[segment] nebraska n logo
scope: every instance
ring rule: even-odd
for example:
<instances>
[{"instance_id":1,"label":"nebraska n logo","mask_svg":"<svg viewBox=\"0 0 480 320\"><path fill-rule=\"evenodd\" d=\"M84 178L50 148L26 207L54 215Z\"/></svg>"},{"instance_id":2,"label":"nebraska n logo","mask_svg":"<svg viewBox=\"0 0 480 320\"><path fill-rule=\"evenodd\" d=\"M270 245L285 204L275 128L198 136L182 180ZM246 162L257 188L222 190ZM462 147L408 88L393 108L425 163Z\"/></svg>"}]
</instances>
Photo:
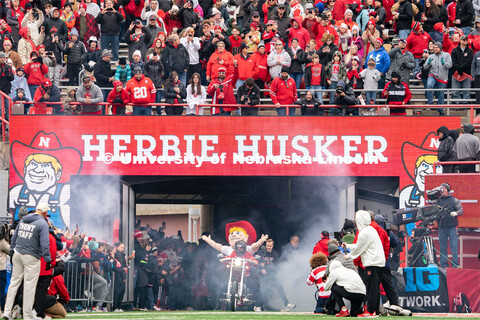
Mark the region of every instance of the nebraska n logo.
<instances>
[{"instance_id":1,"label":"nebraska n logo","mask_svg":"<svg viewBox=\"0 0 480 320\"><path fill-rule=\"evenodd\" d=\"M40 137L40 140L38 146L40 147L44 147L49 148L50 138L48 137Z\"/></svg>"}]
</instances>

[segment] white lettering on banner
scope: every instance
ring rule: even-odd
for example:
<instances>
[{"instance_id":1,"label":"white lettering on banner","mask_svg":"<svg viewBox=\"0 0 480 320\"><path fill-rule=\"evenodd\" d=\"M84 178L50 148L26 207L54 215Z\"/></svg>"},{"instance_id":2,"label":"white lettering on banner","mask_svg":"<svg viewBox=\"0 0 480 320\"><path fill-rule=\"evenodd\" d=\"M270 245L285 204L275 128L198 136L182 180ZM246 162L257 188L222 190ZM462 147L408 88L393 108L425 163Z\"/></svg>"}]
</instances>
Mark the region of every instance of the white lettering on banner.
<instances>
[{"instance_id":1,"label":"white lettering on banner","mask_svg":"<svg viewBox=\"0 0 480 320\"><path fill-rule=\"evenodd\" d=\"M213 153L210 157L208 154L209 151L214 151L215 147L208 144L210 142L213 144L218 144L218 135L201 135L200 134L199 139L201 142L201 158L205 161L210 161L212 156L218 156L218 153Z\"/></svg>"},{"instance_id":2,"label":"white lettering on banner","mask_svg":"<svg viewBox=\"0 0 480 320\"><path fill-rule=\"evenodd\" d=\"M81 135L83 141L84 139L84 152L83 161L93 161L93 156L92 158L91 153L92 151L96 151L100 154L96 157L96 161L103 161L105 158L105 141L107 140L108 136L109 135L96 135L96 139L99 141L98 145L93 145L90 140L93 140L93 135Z\"/></svg>"},{"instance_id":3,"label":"white lettering on banner","mask_svg":"<svg viewBox=\"0 0 480 320\"><path fill-rule=\"evenodd\" d=\"M433 138L432 137L430 143L429 147L431 148L438 149L438 148L440 144L440 143L439 139Z\"/></svg>"},{"instance_id":4,"label":"white lettering on banner","mask_svg":"<svg viewBox=\"0 0 480 320\"><path fill-rule=\"evenodd\" d=\"M388 145L387 140L382 136L375 136L347 135L343 136L297 135L290 137L286 135L250 135L237 135L233 137L237 143L237 149L229 154L225 152L215 152L219 141L218 135L184 135L182 140L178 135L160 135L157 140L153 135L138 135L81 135L84 142L84 161L96 161L102 161L106 164L117 162L124 164L190 164L200 168L205 161L214 164L225 164L228 155L232 164L278 164L282 165L297 164L374 164L385 163L389 160L385 155ZM194 146L199 148L194 155ZM340 154L333 154L333 149ZM131 152L136 148L136 153Z\"/></svg>"},{"instance_id":5,"label":"white lettering on banner","mask_svg":"<svg viewBox=\"0 0 480 320\"><path fill-rule=\"evenodd\" d=\"M163 156L168 157L169 155L169 151L173 151L175 157L180 157L181 153L179 148L178 148L180 141L180 140L177 136L173 135L160 135L160 140L162 140L163 144L163 150L162 152ZM169 140L173 142L173 144L169 144Z\"/></svg>"},{"instance_id":6,"label":"white lettering on banner","mask_svg":"<svg viewBox=\"0 0 480 320\"><path fill-rule=\"evenodd\" d=\"M236 134L235 139L237 142L237 147L238 153L242 156L244 156L244 152L250 152L254 155L258 155L259 154L258 147L258 142L261 138L261 136L257 135L253 135L248 138L252 142L250 146L244 144L247 137L246 135L237 135Z\"/></svg>"},{"instance_id":7,"label":"white lettering on banner","mask_svg":"<svg viewBox=\"0 0 480 320\"><path fill-rule=\"evenodd\" d=\"M308 148L305 147L299 144L299 140L300 141L305 144L309 143L308 142L308 136L302 135L296 135L298 136L294 136L292 140L292 148L303 153L302 157L308 158L310 157ZM296 152L292 153L293 156L298 156L300 157Z\"/></svg>"},{"instance_id":8,"label":"white lettering on banner","mask_svg":"<svg viewBox=\"0 0 480 320\"><path fill-rule=\"evenodd\" d=\"M406 297L400 296L399 299L400 306L408 308L419 307L440 307L442 306L439 300L440 300L440 295L436 295L434 296L408 296Z\"/></svg>"}]
</instances>

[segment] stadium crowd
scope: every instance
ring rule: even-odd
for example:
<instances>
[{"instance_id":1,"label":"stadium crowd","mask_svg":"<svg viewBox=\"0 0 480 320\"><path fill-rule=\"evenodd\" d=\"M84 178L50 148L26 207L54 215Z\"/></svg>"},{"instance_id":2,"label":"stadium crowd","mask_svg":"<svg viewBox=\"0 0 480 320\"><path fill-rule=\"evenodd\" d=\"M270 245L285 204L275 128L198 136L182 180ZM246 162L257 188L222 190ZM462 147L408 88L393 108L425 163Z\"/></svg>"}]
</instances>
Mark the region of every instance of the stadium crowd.
<instances>
[{"instance_id":1,"label":"stadium crowd","mask_svg":"<svg viewBox=\"0 0 480 320\"><path fill-rule=\"evenodd\" d=\"M180 231L176 236L165 237L165 226L156 229L138 224L133 235L134 245L127 254L125 243L100 240L85 233L78 227L74 230L61 230L55 227L48 216L48 207L42 207L28 212L23 206L11 224L2 224L0 230L0 279L0 306L3 311L3 318L8 320L22 317L31 320L67 317L66 312L96 312L134 310L211 310L221 308L220 297L225 292L227 269L219 260L216 251L201 239L197 242L185 242ZM256 254L260 266L254 273L261 285L264 304L261 309L267 309L272 292L278 292L285 305L285 311L295 307L289 302L282 287L276 282L273 264L279 260L279 254L273 249L274 241L270 238ZM123 302L128 278L133 281L133 304ZM293 235L291 243L283 249L285 256L298 245L298 237ZM12 277L7 285L7 272Z\"/></svg>"},{"instance_id":2,"label":"stadium crowd","mask_svg":"<svg viewBox=\"0 0 480 320\"><path fill-rule=\"evenodd\" d=\"M167 115L204 114L201 107L209 96L214 104L227 106L212 108L212 114L228 114L235 112L245 115L256 115L259 109L246 107L257 105L262 97L270 98L279 115L286 115L285 105L300 104L301 115L358 114L358 109L347 107L356 104L374 104L380 96L386 99L392 114L403 115L412 95L408 85L411 79L418 78L428 90L425 94L428 104L433 104L434 93L440 106L444 103L445 87L461 89L452 92L456 103L467 103L471 87L480 88L480 19L480 6L476 0L398 0L336 0L300 2L296 0L149 0L63 1L13 0L0 7L0 90L10 95L26 114L33 101L37 114L46 106L52 106L54 114L103 114L111 112L101 102L113 104L112 114L152 114L151 103L182 104L186 106L165 106L164 111ZM122 57L119 42L128 43L128 54ZM60 87L65 81L69 84L63 102ZM297 91L301 87L310 91L300 98ZM237 112L237 104L247 106ZM480 94L476 94L476 102L480 104ZM288 114L295 114L293 107Z\"/></svg>"}]
</instances>

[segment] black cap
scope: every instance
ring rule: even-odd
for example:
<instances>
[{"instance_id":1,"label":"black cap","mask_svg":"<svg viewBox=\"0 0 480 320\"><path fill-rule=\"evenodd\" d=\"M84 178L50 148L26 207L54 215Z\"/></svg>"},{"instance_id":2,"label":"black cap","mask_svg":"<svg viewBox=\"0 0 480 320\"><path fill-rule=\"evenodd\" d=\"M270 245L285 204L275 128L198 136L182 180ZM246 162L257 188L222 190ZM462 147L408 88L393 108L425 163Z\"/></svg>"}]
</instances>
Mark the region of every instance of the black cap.
<instances>
[{"instance_id":1,"label":"black cap","mask_svg":"<svg viewBox=\"0 0 480 320\"><path fill-rule=\"evenodd\" d=\"M281 73L285 72L289 73L289 69L290 71L289 67L285 66L283 66L281 70Z\"/></svg>"}]
</instances>

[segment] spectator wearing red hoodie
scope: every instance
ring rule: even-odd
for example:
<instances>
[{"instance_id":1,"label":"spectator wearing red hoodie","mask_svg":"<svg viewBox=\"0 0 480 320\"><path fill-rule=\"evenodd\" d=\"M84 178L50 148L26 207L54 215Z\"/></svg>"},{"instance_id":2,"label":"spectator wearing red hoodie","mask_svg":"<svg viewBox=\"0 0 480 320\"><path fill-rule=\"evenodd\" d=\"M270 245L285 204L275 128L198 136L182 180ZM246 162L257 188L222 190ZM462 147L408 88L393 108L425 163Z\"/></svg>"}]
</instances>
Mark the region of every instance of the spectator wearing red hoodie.
<instances>
[{"instance_id":1,"label":"spectator wearing red hoodie","mask_svg":"<svg viewBox=\"0 0 480 320\"><path fill-rule=\"evenodd\" d=\"M344 14L347 9L347 0L337 0L339 1L335 1L332 12L333 16L333 19L336 21L342 20L344 18Z\"/></svg>"},{"instance_id":2,"label":"spectator wearing red hoodie","mask_svg":"<svg viewBox=\"0 0 480 320\"><path fill-rule=\"evenodd\" d=\"M280 107L283 105L292 105L296 101L298 97L297 92L295 81L289 76L289 67L282 67L280 77L276 77L272 82L270 89L270 96L272 101L276 108L277 115L282 116L286 116L286 107ZM291 107L289 110L289 116L295 116L295 108Z\"/></svg>"},{"instance_id":3,"label":"spectator wearing red hoodie","mask_svg":"<svg viewBox=\"0 0 480 320\"><path fill-rule=\"evenodd\" d=\"M240 53L235 56L233 62L234 63L235 73L237 80L235 85L237 89L249 78L253 78L254 72L255 62L251 55L248 52L248 48L246 44L242 43L240 47Z\"/></svg>"},{"instance_id":4,"label":"spectator wearing red hoodie","mask_svg":"<svg viewBox=\"0 0 480 320\"><path fill-rule=\"evenodd\" d=\"M308 30L303 27L301 23L303 19L299 16L298 16L291 19L291 25L293 26L287 29L288 41L290 47L291 45L292 39L296 38L297 39L298 39L299 46L304 50L305 50L310 38Z\"/></svg>"},{"instance_id":5,"label":"spectator wearing red hoodie","mask_svg":"<svg viewBox=\"0 0 480 320\"><path fill-rule=\"evenodd\" d=\"M270 81L270 77L268 65L267 63L268 59L268 55L266 52L265 44L261 41L258 46L257 51L251 56L254 61L254 74L253 78L254 78L257 85L260 89L264 89L265 83Z\"/></svg>"},{"instance_id":6,"label":"spectator wearing red hoodie","mask_svg":"<svg viewBox=\"0 0 480 320\"><path fill-rule=\"evenodd\" d=\"M233 90L234 85L233 82L233 75L227 77L227 69L224 67L219 67L217 72L218 76L211 81L207 89L207 93L212 97L212 104L236 104L236 99ZM221 108L217 107L213 107L211 113L217 115L230 115L232 111L239 109L234 107L227 107Z\"/></svg>"},{"instance_id":7,"label":"spectator wearing red hoodie","mask_svg":"<svg viewBox=\"0 0 480 320\"><path fill-rule=\"evenodd\" d=\"M322 231L321 234L321 240L317 242L313 250L313 253L311 254L315 254L321 252L328 256L328 241L330 240L328 231Z\"/></svg>"},{"instance_id":8,"label":"spectator wearing red hoodie","mask_svg":"<svg viewBox=\"0 0 480 320\"><path fill-rule=\"evenodd\" d=\"M233 77L234 74L233 55L229 52L225 50L225 42L221 41L216 42L217 48L216 50L210 57L207 64L207 73L206 71L207 80L218 78L218 69L222 67L226 69L226 77L228 78Z\"/></svg>"},{"instance_id":9,"label":"spectator wearing red hoodie","mask_svg":"<svg viewBox=\"0 0 480 320\"><path fill-rule=\"evenodd\" d=\"M398 72L393 71L391 75L392 80L386 84L384 89L382 93L382 96L387 98L386 103L391 106L391 115L406 115L406 111L405 106L409 102L412 97L412 95L407 83L401 81L401 78Z\"/></svg>"},{"instance_id":10,"label":"spectator wearing red hoodie","mask_svg":"<svg viewBox=\"0 0 480 320\"><path fill-rule=\"evenodd\" d=\"M318 50L324 44L322 40L324 34L327 33L334 35L334 38L333 43L336 45L340 44L339 43L339 37L337 32L334 27L330 25L327 14L321 14L319 18L316 18L320 21L314 26L313 30L315 34L316 45L315 49Z\"/></svg>"},{"instance_id":11,"label":"spectator wearing red hoodie","mask_svg":"<svg viewBox=\"0 0 480 320\"><path fill-rule=\"evenodd\" d=\"M129 96L127 92L123 87L123 83L119 80L117 80L113 82L114 89L110 91L110 92L107 98L107 102L114 104L113 106L112 104L112 114L115 115L125 115L125 105L128 104L129 100Z\"/></svg>"},{"instance_id":12,"label":"spectator wearing red hoodie","mask_svg":"<svg viewBox=\"0 0 480 320\"><path fill-rule=\"evenodd\" d=\"M43 59L40 56L37 51L33 51L30 55L30 62L24 65L24 71L27 76L27 82L32 96L34 96L36 89L44 82L45 76L48 72L48 66L43 63Z\"/></svg>"},{"instance_id":13,"label":"spectator wearing red hoodie","mask_svg":"<svg viewBox=\"0 0 480 320\"><path fill-rule=\"evenodd\" d=\"M424 31L422 25L418 21L412 22L412 31L406 40L407 41L407 45L406 49L413 54L415 61L416 66L413 70L413 74L415 75L420 72L419 62L422 58L424 51L428 49L428 44L431 39L430 35Z\"/></svg>"}]
</instances>

